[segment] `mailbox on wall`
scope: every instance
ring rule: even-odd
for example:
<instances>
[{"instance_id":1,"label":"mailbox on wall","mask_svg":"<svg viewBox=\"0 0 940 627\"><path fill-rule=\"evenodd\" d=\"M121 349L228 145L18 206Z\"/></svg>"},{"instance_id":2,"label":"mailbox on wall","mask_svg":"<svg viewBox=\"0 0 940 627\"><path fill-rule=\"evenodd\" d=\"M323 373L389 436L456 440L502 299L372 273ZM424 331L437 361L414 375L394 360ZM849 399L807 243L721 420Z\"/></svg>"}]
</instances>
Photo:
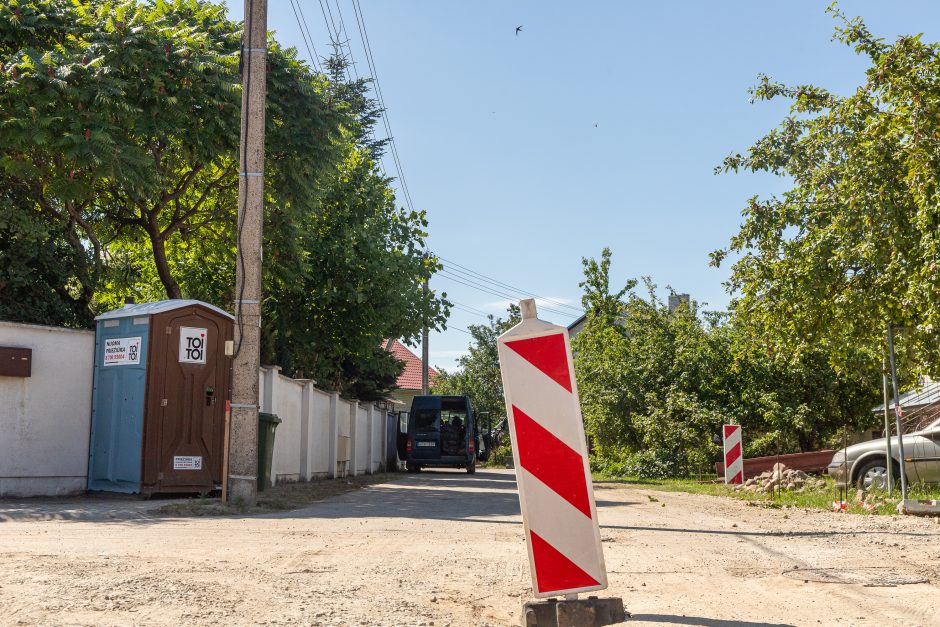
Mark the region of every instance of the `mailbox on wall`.
<instances>
[{"instance_id":1,"label":"mailbox on wall","mask_svg":"<svg viewBox=\"0 0 940 627\"><path fill-rule=\"evenodd\" d=\"M157 492L210 492L221 484L222 472L225 400L229 399L231 359L225 355L225 343L233 337L233 316L215 306L192 300L170 300L126 306L96 317L96 349L88 489L149 494Z\"/></svg>"},{"instance_id":2,"label":"mailbox on wall","mask_svg":"<svg viewBox=\"0 0 940 627\"><path fill-rule=\"evenodd\" d=\"M31 376L32 348L4 347L0 347L0 376L27 378Z\"/></svg>"}]
</instances>

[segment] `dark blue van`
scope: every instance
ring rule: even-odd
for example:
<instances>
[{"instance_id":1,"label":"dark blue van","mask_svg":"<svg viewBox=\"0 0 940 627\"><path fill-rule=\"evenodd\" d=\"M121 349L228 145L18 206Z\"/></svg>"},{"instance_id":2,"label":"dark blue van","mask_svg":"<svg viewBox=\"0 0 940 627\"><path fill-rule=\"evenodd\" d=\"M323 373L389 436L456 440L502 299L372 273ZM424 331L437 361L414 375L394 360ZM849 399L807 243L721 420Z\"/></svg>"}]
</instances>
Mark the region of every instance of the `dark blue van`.
<instances>
[{"instance_id":1,"label":"dark blue van","mask_svg":"<svg viewBox=\"0 0 940 627\"><path fill-rule=\"evenodd\" d=\"M441 396L415 396L408 419L405 447L406 468L410 472L419 472L422 467L445 467L464 468L471 474L475 472L477 455L479 448L479 434L471 409L469 396Z\"/></svg>"}]
</instances>

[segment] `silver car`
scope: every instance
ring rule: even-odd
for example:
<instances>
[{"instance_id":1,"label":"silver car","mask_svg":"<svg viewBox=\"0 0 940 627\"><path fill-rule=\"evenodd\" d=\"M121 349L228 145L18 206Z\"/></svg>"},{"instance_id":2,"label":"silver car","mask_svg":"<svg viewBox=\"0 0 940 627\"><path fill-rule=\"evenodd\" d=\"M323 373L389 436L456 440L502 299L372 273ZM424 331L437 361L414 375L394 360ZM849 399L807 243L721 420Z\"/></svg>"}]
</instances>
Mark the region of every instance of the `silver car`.
<instances>
[{"instance_id":1,"label":"silver car","mask_svg":"<svg viewBox=\"0 0 940 627\"><path fill-rule=\"evenodd\" d=\"M827 470L838 486L856 485L860 489L867 490L871 488L884 489L887 485L886 443L885 438L859 443L840 450L835 454ZM909 483L940 483L940 419L920 430L903 436L906 475ZM891 437L892 476L895 481L899 480L900 457L897 437Z\"/></svg>"}]
</instances>

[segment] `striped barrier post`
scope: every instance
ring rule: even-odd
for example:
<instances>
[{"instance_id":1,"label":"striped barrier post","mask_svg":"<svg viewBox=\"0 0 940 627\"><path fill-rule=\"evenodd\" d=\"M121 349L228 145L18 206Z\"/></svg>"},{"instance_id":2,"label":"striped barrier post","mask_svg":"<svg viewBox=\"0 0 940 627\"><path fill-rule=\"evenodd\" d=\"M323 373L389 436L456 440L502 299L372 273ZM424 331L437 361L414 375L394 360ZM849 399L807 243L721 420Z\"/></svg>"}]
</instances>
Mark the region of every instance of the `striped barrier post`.
<instances>
[{"instance_id":1,"label":"striped barrier post","mask_svg":"<svg viewBox=\"0 0 940 627\"><path fill-rule=\"evenodd\" d=\"M744 475L743 468L742 433L740 425L724 425L723 430L725 481L726 484L742 484Z\"/></svg>"},{"instance_id":2,"label":"striped barrier post","mask_svg":"<svg viewBox=\"0 0 940 627\"><path fill-rule=\"evenodd\" d=\"M498 338L498 351L530 567L535 597L540 598L606 589L608 584L602 549L584 431L567 329L537 319L534 300L521 301L523 321Z\"/></svg>"}]
</instances>

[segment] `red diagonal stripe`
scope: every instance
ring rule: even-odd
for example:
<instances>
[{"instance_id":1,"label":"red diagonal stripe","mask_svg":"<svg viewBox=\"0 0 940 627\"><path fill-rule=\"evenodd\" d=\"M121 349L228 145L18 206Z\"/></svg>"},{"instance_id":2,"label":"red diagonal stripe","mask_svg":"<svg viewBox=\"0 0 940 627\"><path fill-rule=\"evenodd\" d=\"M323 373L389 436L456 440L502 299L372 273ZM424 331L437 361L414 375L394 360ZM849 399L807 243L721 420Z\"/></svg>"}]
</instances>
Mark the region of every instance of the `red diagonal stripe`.
<instances>
[{"instance_id":1,"label":"red diagonal stripe","mask_svg":"<svg viewBox=\"0 0 940 627\"><path fill-rule=\"evenodd\" d=\"M530 529L530 537L538 587L540 593L577 589L599 585L597 581Z\"/></svg>"},{"instance_id":2,"label":"red diagonal stripe","mask_svg":"<svg viewBox=\"0 0 940 627\"><path fill-rule=\"evenodd\" d=\"M741 443L737 443L725 454L725 463L729 466L737 460L741 455Z\"/></svg>"},{"instance_id":3,"label":"red diagonal stripe","mask_svg":"<svg viewBox=\"0 0 940 627\"><path fill-rule=\"evenodd\" d=\"M527 415L517 407L513 405L513 413L520 465L588 517L592 518L582 456Z\"/></svg>"},{"instance_id":4,"label":"red diagonal stripe","mask_svg":"<svg viewBox=\"0 0 940 627\"><path fill-rule=\"evenodd\" d=\"M568 391L572 393L572 388L563 333L559 333L535 338L506 342L506 346L521 356Z\"/></svg>"},{"instance_id":5,"label":"red diagonal stripe","mask_svg":"<svg viewBox=\"0 0 940 627\"><path fill-rule=\"evenodd\" d=\"M739 471L734 477L730 479L730 484L739 484L743 483L743 471Z\"/></svg>"},{"instance_id":6,"label":"red diagonal stripe","mask_svg":"<svg viewBox=\"0 0 940 627\"><path fill-rule=\"evenodd\" d=\"M724 425L724 437L726 440L730 438L734 432L741 428L737 425Z\"/></svg>"}]
</instances>

